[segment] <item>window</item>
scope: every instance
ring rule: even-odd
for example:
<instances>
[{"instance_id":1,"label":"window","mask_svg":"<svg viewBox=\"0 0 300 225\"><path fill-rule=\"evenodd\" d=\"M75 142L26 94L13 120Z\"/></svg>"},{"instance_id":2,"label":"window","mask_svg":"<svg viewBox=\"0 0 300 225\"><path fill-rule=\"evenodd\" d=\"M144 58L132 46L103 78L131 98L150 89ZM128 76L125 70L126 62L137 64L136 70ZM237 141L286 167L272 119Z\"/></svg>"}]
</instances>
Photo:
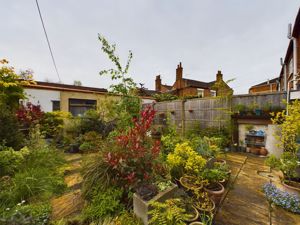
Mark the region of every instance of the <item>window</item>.
<instances>
[{"instance_id":1,"label":"window","mask_svg":"<svg viewBox=\"0 0 300 225\"><path fill-rule=\"evenodd\" d=\"M203 98L204 96L204 89L197 88L197 95L198 97Z\"/></svg>"},{"instance_id":2,"label":"window","mask_svg":"<svg viewBox=\"0 0 300 225\"><path fill-rule=\"evenodd\" d=\"M78 116L82 115L87 111L91 109L95 109L97 104L97 102L96 100L78 99L69 99L69 112L71 112L73 116Z\"/></svg>"},{"instance_id":3,"label":"window","mask_svg":"<svg viewBox=\"0 0 300 225\"><path fill-rule=\"evenodd\" d=\"M210 92L212 97L216 97L216 91L215 90L211 90Z\"/></svg>"},{"instance_id":4,"label":"window","mask_svg":"<svg viewBox=\"0 0 300 225\"><path fill-rule=\"evenodd\" d=\"M59 111L60 109L60 101L56 100L53 100L52 103L52 111Z\"/></svg>"}]
</instances>

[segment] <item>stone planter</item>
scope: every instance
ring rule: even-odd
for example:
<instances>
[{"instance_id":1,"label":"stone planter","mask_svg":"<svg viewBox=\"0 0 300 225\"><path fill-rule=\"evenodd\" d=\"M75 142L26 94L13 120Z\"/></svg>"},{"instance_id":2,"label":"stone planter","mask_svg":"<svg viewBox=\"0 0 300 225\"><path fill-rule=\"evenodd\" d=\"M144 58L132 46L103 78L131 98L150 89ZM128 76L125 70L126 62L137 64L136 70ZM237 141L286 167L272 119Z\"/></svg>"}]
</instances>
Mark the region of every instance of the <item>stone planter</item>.
<instances>
[{"instance_id":1,"label":"stone planter","mask_svg":"<svg viewBox=\"0 0 300 225\"><path fill-rule=\"evenodd\" d=\"M133 199L133 210L136 216L140 218L143 222L146 225L148 224L150 217L149 219L148 212L151 210L150 201L156 201L163 202L168 199L173 198L178 190L178 188L174 183L173 185L164 191L159 193L153 198L149 201L147 201L143 200L140 196L135 193L134 192Z\"/></svg>"}]
</instances>

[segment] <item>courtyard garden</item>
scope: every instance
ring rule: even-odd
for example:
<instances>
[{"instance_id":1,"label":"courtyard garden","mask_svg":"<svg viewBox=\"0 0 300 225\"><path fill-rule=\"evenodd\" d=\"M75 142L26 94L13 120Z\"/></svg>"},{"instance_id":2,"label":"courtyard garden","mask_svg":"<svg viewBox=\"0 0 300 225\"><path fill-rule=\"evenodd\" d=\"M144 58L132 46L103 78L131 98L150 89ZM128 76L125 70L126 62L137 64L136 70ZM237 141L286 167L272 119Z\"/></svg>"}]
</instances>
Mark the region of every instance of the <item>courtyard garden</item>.
<instances>
[{"instance_id":1,"label":"courtyard garden","mask_svg":"<svg viewBox=\"0 0 300 225\"><path fill-rule=\"evenodd\" d=\"M155 122L158 115L153 105L142 105L134 82L128 74L129 67L132 57L131 51L124 68L115 53L115 46L108 43L105 38L99 36L103 50L117 68L101 71L99 75L109 75L112 79L111 94L119 97L105 100L97 108L86 111L81 117L74 117L66 112L43 112L40 106L26 101L23 84L34 81L29 70L18 75L5 59L1 61L0 78L0 224L52 224L56 225L79 224L113 224L117 225L144 224L195 224L240 224L248 218L250 224L299 224L300 202L299 194L300 188L299 157L298 159L300 124L300 105L297 101L288 105L289 115L284 110L273 115L273 122L280 127L277 137L284 152L279 158L271 155L265 158L238 150L233 153L227 150L236 144L232 140L232 126L212 127L193 130L182 135L171 121L168 114L164 125L159 125ZM277 210L284 210L291 222L279 223L281 213Z\"/></svg>"}]
</instances>

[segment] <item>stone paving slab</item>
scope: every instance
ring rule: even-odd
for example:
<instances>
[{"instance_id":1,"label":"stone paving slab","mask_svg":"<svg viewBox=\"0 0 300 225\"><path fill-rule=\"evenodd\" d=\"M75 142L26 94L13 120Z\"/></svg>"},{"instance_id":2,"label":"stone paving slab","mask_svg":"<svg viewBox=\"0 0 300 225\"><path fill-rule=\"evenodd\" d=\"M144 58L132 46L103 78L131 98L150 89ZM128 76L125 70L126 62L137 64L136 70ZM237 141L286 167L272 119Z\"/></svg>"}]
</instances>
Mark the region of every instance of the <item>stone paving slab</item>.
<instances>
[{"instance_id":1,"label":"stone paving slab","mask_svg":"<svg viewBox=\"0 0 300 225\"><path fill-rule=\"evenodd\" d=\"M231 183L229 188L227 188L226 196L218 210L215 220L215 225L265 225L263 224L272 225L300 225L300 215L291 213L279 207L270 207L270 206L264 194L261 189L263 184L269 182L271 178L264 176L258 174L258 171L270 171L269 167L265 166L264 163L265 158L258 157L250 154L234 153L228 153L226 157L227 162L230 166L232 171Z\"/></svg>"},{"instance_id":2,"label":"stone paving slab","mask_svg":"<svg viewBox=\"0 0 300 225\"><path fill-rule=\"evenodd\" d=\"M81 195L81 191L80 190L76 190L71 192L70 192L60 197L56 198L51 201L52 209L51 219L54 220L61 220L59 219L70 217L80 212L84 204L84 201Z\"/></svg>"}]
</instances>

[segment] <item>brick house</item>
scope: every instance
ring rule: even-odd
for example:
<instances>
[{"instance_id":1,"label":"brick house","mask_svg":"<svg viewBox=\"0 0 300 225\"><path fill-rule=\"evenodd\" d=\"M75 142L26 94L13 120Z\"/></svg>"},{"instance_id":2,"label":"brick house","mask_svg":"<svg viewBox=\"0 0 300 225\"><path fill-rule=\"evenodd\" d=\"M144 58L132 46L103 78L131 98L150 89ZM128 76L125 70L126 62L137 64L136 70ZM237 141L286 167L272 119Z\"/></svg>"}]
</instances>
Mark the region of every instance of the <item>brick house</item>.
<instances>
[{"instance_id":1,"label":"brick house","mask_svg":"<svg viewBox=\"0 0 300 225\"><path fill-rule=\"evenodd\" d=\"M279 78L275 78L270 80L269 80L253 86L249 88L249 94L266 93L272 92L276 92L278 91L279 83Z\"/></svg>"},{"instance_id":2,"label":"brick house","mask_svg":"<svg viewBox=\"0 0 300 225\"><path fill-rule=\"evenodd\" d=\"M280 73L279 79L280 81L280 90L282 91L286 91L287 89L292 90L300 90L300 84L299 77L297 77L297 76L300 71L300 7L299 9L295 21L293 28L290 33L291 34L288 38L290 39L289 43Z\"/></svg>"},{"instance_id":3,"label":"brick house","mask_svg":"<svg viewBox=\"0 0 300 225\"><path fill-rule=\"evenodd\" d=\"M205 82L183 78L183 68L181 63L177 66L176 73L176 79L173 85L162 84L161 76L159 75L156 76L155 85L155 91L159 93L169 93L180 97L189 96L207 97L218 96L228 94L232 94L233 90L228 86L226 82L223 81L223 75L220 70L216 75L216 80L211 82Z\"/></svg>"}]
</instances>

